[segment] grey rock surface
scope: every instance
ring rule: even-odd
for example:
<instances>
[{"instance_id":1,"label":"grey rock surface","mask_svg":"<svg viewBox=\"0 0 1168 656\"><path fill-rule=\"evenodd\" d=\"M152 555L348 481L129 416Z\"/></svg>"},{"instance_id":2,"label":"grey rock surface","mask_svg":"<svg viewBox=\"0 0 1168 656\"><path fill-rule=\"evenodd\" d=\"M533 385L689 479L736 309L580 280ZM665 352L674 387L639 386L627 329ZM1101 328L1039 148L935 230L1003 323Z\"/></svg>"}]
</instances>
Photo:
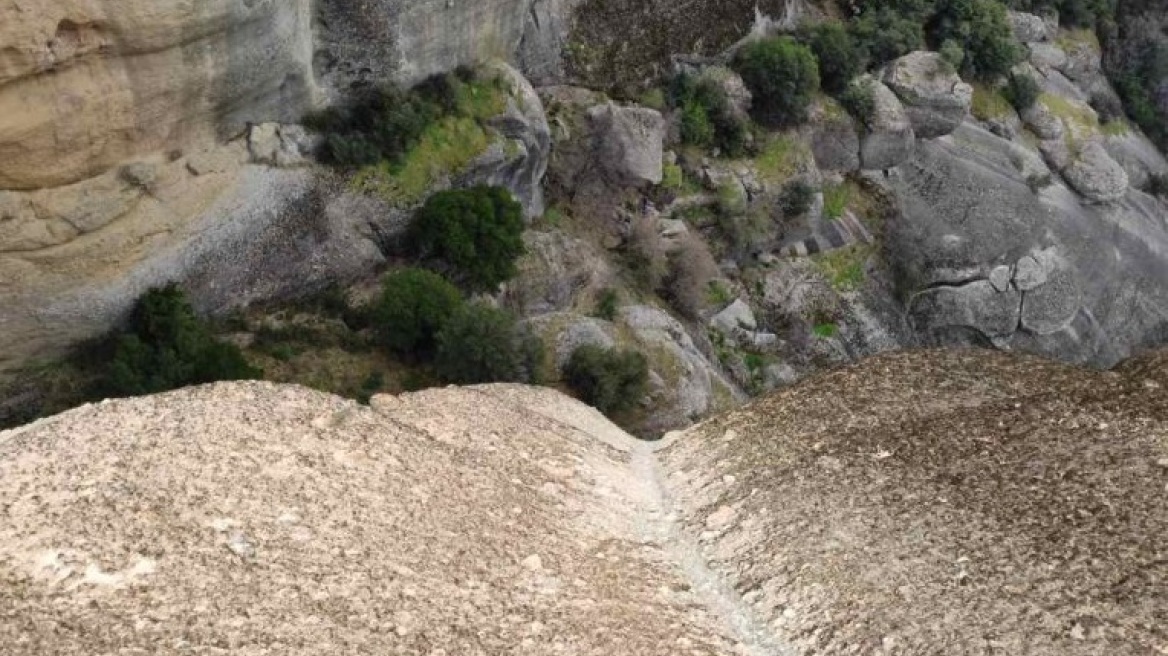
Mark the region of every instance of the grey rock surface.
<instances>
[{"instance_id":1,"label":"grey rock surface","mask_svg":"<svg viewBox=\"0 0 1168 656\"><path fill-rule=\"evenodd\" d=\"M1107 366L1163 338L1168 312L1168 225L1165 205L1133 189L1104 204L1096 205L1059 184L1033 190L1013 153L1018 145L967 125L949 137L918 145L913 160L898 168L888 184L899 200L903 215L890 225L887 246L901 292L913 298L911 309L916 324L932 343L974 343L1035 352L1064 360ZM1017 263L1013 281L1020 291L1000 291L993 272L1002 262ZM967 270L960 280L945 276L944 271Z\"/></svg>"},{"instance_id":2,"label":"grey rock surface","mask_svg":"<svg viewBox=\"0 0 1168 656\"><path fill-rule=\"evenodd\" d=\"M603 169L609 181L617 186L636 187L661 183L665 129L664 119L658 111L641 107L624 107L610 103L591 108L587 115L596 133L598 162Z\"/></svg>"},{"instance_id":3,"label":"grey rock surface","mask_svg":"<svg viewBox=\"0 0 1168 656\"><path fill-rule=\"evenodd\" d=\"M968 114L972 103L973 89L960 78L949 64L936 52L917 51L906 55L890 63L882 76L882 80L903 103L917 138L931 139L949 134L961 124Z\"/></svg>"},{"instance_id":4,"label":"grey rock surface","mask_svg":"<svg viewBox=\"0 0 1168 656\"><path fill-rule=\"evenodd\" d=\"M895 167L908 159L911 155L916 143L916 137L913 125L903 105L894 93L881 82L869 79L866 83L870 85L874 104L873 114L866 122L866 130L860 140L860 158L862 168L868 170L883 170Z\"/></svg>"}]
</instances>

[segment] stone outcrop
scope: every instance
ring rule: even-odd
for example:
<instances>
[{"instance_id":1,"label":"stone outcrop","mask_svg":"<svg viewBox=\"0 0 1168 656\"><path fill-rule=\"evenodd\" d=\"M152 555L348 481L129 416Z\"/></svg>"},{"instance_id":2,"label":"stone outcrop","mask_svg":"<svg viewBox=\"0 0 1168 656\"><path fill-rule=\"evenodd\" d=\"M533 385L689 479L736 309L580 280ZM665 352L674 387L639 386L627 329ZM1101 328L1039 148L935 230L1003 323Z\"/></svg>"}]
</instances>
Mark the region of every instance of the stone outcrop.
<instances>
[{"instance_id":1,"label":"stone outcrop","mask_svg":"<svg viewBox=\"0 0 1168 656\"><path fill-rule=\"evenodd\" d=\"M884 73L882 80L896 95L904 105L917 137L924 139L931 139L949 134L961 124L968 114L972 103L973 88L961 79L939 53L922 51L916 51L891 62Z\"/></svg>"},{"instance_id":2,"label":"stone outcrop","mask_svg":"<svg viewBox=\"0 0 1168 656\"><path fill-rule=\"evenodd\" d=\"M866 124L866 130L861 138L860 147L861 168L868 170L882 170L892 168L907 160L911 155L916 143L916 137L912 123L901 102L889 88L879 81L869 78L859 82L870 87L873 100L873 112Z\"/></svg>"},{"instance_id":3,"label":"stone outcrop","mask_svg":"<svg viewBox=\"0 0 1168 656\"><path fill-rule=\"evenodd\" d=\"M636 187L661 183L662 177L663 149L665 122L660 113L652 109L640 107L623 107L611 103L591 108L587 114L596 136L597 162L610 182L618 187Z\"/></svg>"},{"instance_id":4,"label":"stone outcrop","mask_svg":"<svg viewBox=\"0 0 1168 656\"><path fill-rule=\"evenodd\" d=\"M1126 176L1118 165L1082 178L1075 190L1057 182L1025 148L967 123L949 137L919 144L912 160L898 168L889 185L900 200L902 214L888 233L889 262L898 272L898 286L911 300L909 310L926 340L932 343L972 343L1040 353L1060 359L1107 366L1161 339L1168 317L1168 232L1163 203L1126 187ZM1003 266L1013 272L1011 287L1002 286ZM1062 172L1071 183L1075 164ZM1113 187L1095 187L1113 178L1118 181Z\"/></svg>"},{"instance_id":5,"label":"stone outcrop","mask_svg":"<svg viewBox=\"0 0 1168 656\"><path fill-rule=\"evenodd\" d=\"M1168 605L1160 535L1168 530L1162 490L1168 475L1168 446L1161 435L1168 419L1168 360L1162 355L1111 373L1093 373L1032 358L968 351L896 353L817 378L666 439L660 455L686 530L697 535L715 570L726 573L757 621L788 641L786 654L1018 654L1084 656L1101 653L1137 654L1165 643L1158 616Z\"/></svg>"},{"instance_id":6,"label":"stone outcrop","mask_svg":"<svg viewBox=\"0 0 1168 656\"><path fill-rule=\"evenodd\" d=\"M102 402L0 435L0 640L6 656L222 651L300 655L508 653L655 656L745 654L845 654L867 645L875 653L1026 653L1038 656L1148 653L1164 643L1160 618L1168 607L1161 539L1168 529L1162 489L1168 473L1168 353L1146 357L1109 374L978 350L895 354L829 373L655 443L636 441L593 410L552 390L509 385L441 389L372 399L369 407L303 388L262 383L215 384L152 397Z\"/></svg>"},{"instance_id":7,"label":"stone outcrop","mask_svg":"<svg viewBox=\"0 0 1168 656\"><path fill-rule=\"evenodd\" d=\"M305 164L313 142L301 127L259 122L236 139L222 145L212 142L198 149L141 157L92 178L62 187L33 191L0 191L0 328L6 336L0 344L0 373L38 359L56 357L72 344L101 335L123 318L138 296L150 287L180 281L199 310L218 313L257 302L293 297L365 275L384 261L410 217L410 208L392 207L371 197L357 198L327 172ZM520 200L529 219L543 214L542 180L550 152L550 134L541 101L527 81L510 67L491 65L508 90L505 111L488 122L491 145L467 170L450 172L442 185L496 184L508 188Z\"/></svg>"}]
</instances>

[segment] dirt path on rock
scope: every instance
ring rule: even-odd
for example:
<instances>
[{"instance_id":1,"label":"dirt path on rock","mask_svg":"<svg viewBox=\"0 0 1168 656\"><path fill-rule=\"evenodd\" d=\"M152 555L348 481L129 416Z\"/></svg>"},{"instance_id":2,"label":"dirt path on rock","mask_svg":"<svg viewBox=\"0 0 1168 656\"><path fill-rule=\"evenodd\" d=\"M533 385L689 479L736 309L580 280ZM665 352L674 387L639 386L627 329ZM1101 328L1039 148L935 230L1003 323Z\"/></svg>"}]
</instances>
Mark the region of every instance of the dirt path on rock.
<instances>
[{"instance_id":1,"label":"dirt path on rock","mask_svg":"<svg viewBox=\"0 0 1168 656\"><path fill-rule=\"evenodd\" d=\"M751 656L787 656L795 653L794 649L778 642L763 623L757 620L751 608L720 574L710 569L698 543L678 521L678 514L673 507L656 452L660 445L636 440L630 452L631 485L626 492L641 510L642 520L640 527L645 539L655 543L676 566L696 597L713 615L721 620L730 636L738 642L739 653Z\"/></svg>"}]
</instances>

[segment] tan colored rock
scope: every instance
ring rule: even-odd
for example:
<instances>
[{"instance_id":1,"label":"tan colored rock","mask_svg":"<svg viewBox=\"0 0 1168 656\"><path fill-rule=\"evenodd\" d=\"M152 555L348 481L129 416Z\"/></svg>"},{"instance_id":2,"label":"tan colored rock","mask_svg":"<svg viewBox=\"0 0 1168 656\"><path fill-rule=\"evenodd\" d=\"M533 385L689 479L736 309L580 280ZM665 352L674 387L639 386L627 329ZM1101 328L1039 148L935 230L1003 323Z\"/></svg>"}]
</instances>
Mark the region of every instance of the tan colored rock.
<instances>
[{"instance_id":1,"label":"tan colored rock","mask_svg":"<svg viewBox=\"0 0 1168 656\"><path fill-rule=\"evenodd\" d=\"M248 120L295 120L311 103L311 16L307 3L206 1L197 3L150 0L122 0L99 3L65 0L59 2L11 4L0 8L0 176L0 189L35 189L70 184L103 173L131 158L212 143L241 130Z\"/></svg>"},{"instance_id":2,"label":"tan colored rock","mask_svg":"<svg viewBox=\"0 0 1168 656\"><path fill-rule=\"evenodd\" d=\"M1160 617L1168 608L1168 567L1160 556L1168 529L1164 471L1154 464L1168 453L1167 352L1125 365L1116 373L1094 372L1028 357L975 350L893 353L811 380L669 438L660 455L685 526L691 533L721 522L730 507L737 518L706 545L713 570L725 572L757 613L754 619L790 641L790 654L946 654L961 656L990 653L1072 656L1144 653L1167 644Z\"/></svg>"},{"instance_id":3,"label":"tan colored rock","mask_svg":"<svg viewBox=\"0 0 1168 656\"><path fill-rule=\"evenodd\" d=\"M0 640L5 656L76 656L100 653L279 653L291 656L365 653L444 654L572 653L590 656L679 654L732 654L736 636L676 554L661 494L628 463L631 456L649 465L642 447L596 412L551 390L507 386L434 390L376 402L372 408L302 388L246 383L200 387L160 396L88 406L17 432L0 433L0 615Z\"/></svg>"}]
</instances>

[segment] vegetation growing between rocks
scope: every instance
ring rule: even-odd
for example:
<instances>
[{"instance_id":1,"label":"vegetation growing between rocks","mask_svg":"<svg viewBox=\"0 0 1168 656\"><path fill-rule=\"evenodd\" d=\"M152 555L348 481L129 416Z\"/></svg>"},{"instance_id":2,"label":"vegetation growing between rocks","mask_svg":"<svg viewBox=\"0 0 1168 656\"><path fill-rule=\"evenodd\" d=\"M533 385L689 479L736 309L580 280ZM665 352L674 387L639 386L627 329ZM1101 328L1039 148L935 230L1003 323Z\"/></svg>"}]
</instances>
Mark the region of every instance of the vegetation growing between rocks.
<instances>
[{"instance_id":1,"label":"vegetation growing between rocks","mask_svg":"<svg viewBox=\"0 0 1168 656\"><path fill-rule=\"evenodd\" d=\"M101 368L104 374L99 383L101 392L119 396L151 394L193 385L225 380L260 378L263 372L249 365L236 345L215 339L208 324L198 318L182 291L173 284L166 287L148 291L138 302L125 329L112 336L109 359Z\"/></svg>"},{"instance_id":2,"label":"vegetation growing between rocks","mask_svg":"<svg viewBox=\"0 0 1168 656\"><path fill-rule=\"evenodd\" d=\"M565 366L563 374L565 382L582 400L608 415L629 411L637 405L646 393L648 381L648 364L645 357L637 351L608 349L593 345L585 345L576 349Z\"/></svg>"},{"instance_id":3,"label":"vegetation growing between rocks","mask_svg":"<svg viewBox=\"0 0 1168 656\"><path fill-rule=\"evenodd\" d=\"M811 50L790 37L774 37L753 42L743 47L736 55L733 65L753 95L752 113L761 124L771 127L786 127L796 125L806 121L809 107L820 84L819 67L815 56Z\"/></svg>"},{"instance_id":4,"label":"vegetation growing between rocks","mask_svg":"<svg viewBox=\"0 0 1168 656\"><path fill-rule=\"evenodd\" d=\"M507 190L497 187L478 186L470 189L445 191L432 195L416 214L410 228L409 241L420 256L446 265L456 280L473 291L490 291L516 274L516 259L525 252L522 236L524 225L521 206Z\"/></svg>"}]
</instances>

